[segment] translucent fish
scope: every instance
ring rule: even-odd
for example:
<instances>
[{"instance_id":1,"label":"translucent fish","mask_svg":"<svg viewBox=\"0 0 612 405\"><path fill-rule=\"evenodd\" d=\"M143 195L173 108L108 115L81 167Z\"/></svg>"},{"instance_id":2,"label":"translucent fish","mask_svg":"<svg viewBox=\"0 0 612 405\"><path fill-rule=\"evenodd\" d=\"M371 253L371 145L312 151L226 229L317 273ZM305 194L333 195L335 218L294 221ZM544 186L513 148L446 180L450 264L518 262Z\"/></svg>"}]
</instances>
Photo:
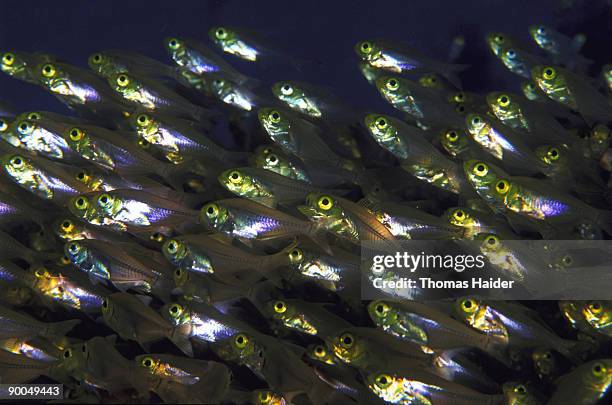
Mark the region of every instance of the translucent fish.
<instances>
[{"instance_id":1,"label":"translucent fish","mask_svg":"<svg viewBox=\"0 0 612 405\"><path fill-rule=\"evenodd\" d=\"M0 322L2 325L2 329L0 332L0 338L29 337L33 337L38 336L51 338L58 337L62 337L80 323L80 320L71 320L59 322L41 322L28 315L14 311L6 307L0 306Z\"/></svg>"},{"instance_id":2,"label":"translucent fish","mask_svg":"<svg viewBox=\"0 0 612 405\"><path fill-rule=\"evenodd\" d=\"M612 360L608 359L598 359L583 364L577 367L556 381L556 389L551 398L549 403L575 403L594 404L607 395L612 382Z\"/></svg>"},{"instance_id":3,"label":"translucent fish","mask_svg":"<svg viewBox=\"0 0 612 405\"><path fill-rule=\"evenodd\" d=\"M95 53L89 56L88 63L90 69L103 78L108 78L117 73L124 72L132 72L138 74L147 76L168 77L173 77L174 73L173 68L162 63L156 60L137 53L123 50L107 50Z\"/></svg>"}]
</instances>

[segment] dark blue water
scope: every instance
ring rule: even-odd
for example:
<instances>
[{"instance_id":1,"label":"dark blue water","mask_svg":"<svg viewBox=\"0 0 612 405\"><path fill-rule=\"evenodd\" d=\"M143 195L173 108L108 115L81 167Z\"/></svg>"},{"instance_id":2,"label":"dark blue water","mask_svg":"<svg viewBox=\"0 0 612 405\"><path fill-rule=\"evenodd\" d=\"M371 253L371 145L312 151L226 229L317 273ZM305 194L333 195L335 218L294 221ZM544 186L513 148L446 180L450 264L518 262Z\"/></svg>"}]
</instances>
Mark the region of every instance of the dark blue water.
<instances>
[{"instance_id":1,"label":"dark blue water","mask_svg":"<svg viewBox=\"0 0 612 405\"><path fill-rule=\"evenodd\" d=\"M71 63L85 67L88 55L100 49L125 49L134 50L169 63L162 44L164 37L174 35L189 36L207 42L207 30L216 23L255 30L290 56L315 62L320 68L296 72L272 65L259 68L235 59L229 59L239 70L269 83L282 79L298 79L332 87L341 96L362 107L390 109L360 75L352 47L358 40L366 38L385 38L406 42L428 54L442 59L446 58L451 40L459 33L466 38L467 46L459 62L473 65L463 76L466 89L518 89L518 80L501 66L487 50L483 37L488 30L500 30L528 41L527 27L531 24L540 23L563 27L569 35L582 30L590 31L586 49L596 53L598 42L610 37L606 22L611 20L604 1L577 1L572 9L560 13L560 1L547 0L529 1L482 0L444 1L420 0L400 1L168 1L60 1L4 0L0 3L2 19L0 26L0 50L42 51L56 55ZM0 97L9 100L19 109L41 109L63 112L65 108L43 89L0 75Z\"/></svg>"}]
</instances>

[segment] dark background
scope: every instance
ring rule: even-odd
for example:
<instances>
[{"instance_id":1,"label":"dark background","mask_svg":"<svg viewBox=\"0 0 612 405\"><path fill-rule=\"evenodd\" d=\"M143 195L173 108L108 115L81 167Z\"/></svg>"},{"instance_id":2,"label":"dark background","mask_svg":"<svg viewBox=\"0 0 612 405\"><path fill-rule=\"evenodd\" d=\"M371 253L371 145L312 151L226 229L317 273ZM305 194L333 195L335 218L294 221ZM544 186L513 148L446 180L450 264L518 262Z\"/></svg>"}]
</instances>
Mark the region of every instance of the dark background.
<instances>
[{"instance_id":1,"label":"dark background","mask_svg":"<svg viewBox=\"0 0 612 405\"><path fill-rule=\"evenodd\" d=\"M147 1L139 0L76 1L1 0L0 51L10 50L41 51L53 54L69 62L85 67L88 55L103 49L123 49L134 50L169 63L162 41L164 37L174 35L189 36L209 43L207 33L211 26L217 24L245 28L257 32L291 56L316 61L321 69L310 71L293 72L273 66L258 67L231 57L227 57L238 69L267 83L283 79L303 80L331 87L339 96L347 98L360 107L390 109L374 89L369 87L359 72L353 46L357 41L367 38L383 38L406 42L428 54L442 59L446 58L452 38L459 33L466 38L466 49L458 62L471 64L471 68L461 76L467 90L504 89L518 91L519 78L506 71L487 49L483 38L487 31L499 30L528 41L527 27L531 24L542 23L556 27L568 34L586 32L588 37L585 54L603 64L610 49L612 18L606 0L545 0L529 1L480 0L445 1L435 0L351 1L238 1L190 0ZM38 109L65 112L64 107L42 89L10 78L2 73L0 77L0 98L10 101L20 110ZM595 64L592 72L597 74L600 64Z\"/></svg>"}]
</instances>

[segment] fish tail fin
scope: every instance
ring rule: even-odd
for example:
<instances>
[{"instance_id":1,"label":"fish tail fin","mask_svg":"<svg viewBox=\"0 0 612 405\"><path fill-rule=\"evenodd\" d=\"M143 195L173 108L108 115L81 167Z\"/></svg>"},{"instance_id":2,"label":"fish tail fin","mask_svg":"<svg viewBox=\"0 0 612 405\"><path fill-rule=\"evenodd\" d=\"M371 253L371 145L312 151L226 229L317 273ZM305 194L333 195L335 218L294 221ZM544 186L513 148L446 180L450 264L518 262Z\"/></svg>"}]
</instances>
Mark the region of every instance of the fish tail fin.
<instances>
[{"instance_id":1,"label":"fish tail fin","mask_svg":"<svg viewBox=\"0 0 612 405\"><path fill-rule=\"evenodd\" d=\"M70 320L58 322L49 325L48 329L46 333L47 337L64 336L70 331L77 325L81 323L81 321L77 319L73 319L75 320Z\"/></svg>"},{"instance_id":2,"label":"fish tail fin","mask_svg":"<svg viewBox=\"0 0 612 405\"><path fill-rule=\"evenodd\" d=\"M470 65L462 64L447 64L440 72L448 81L459 89L462 89L461 80L457 74L467 69Z\"/></svg>"}]
</instances>

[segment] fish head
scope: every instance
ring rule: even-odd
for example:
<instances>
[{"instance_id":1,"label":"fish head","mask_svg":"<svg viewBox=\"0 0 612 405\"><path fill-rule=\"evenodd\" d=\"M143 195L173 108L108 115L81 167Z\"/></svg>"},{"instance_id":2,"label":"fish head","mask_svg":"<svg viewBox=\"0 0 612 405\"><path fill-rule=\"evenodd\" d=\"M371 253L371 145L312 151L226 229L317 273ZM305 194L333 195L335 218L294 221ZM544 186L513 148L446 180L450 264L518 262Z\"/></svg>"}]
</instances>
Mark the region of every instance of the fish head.
<instances>
[{"instance_id":1,"label":"fish head","mask_svg":"<svg viewBox=\"0 0 612 405\"><path fill-rule=\"evenodd\" d=\"M279 134L287 133L291 127L290 122L288 115L284 112L274 108L269 108L265 107L258 110L258 118L262 126L269 136L273 138Z\"/></svg>"},{"instance_id":2,"label":"fish head","mask_svg":"<svg viewBox=\"0 0 612 405\"><path fill-rule=\"evenodd\" d=\"M187 254L187 247L184 241L176 238L166 240L162 246L162 252L168 261L174 265L179 265L184 258Z\"/></svg>"},{"instance_id":3,"label":"fish head","mask_svg":"<svg viewBox=\"0 0 612 405\"><path fill-rule=\"evenodd\" d=\"M69 258L72 263L78 265L86 261L89 255L89 252L87 248L82 242L78 241L68 241L64 246L64 252L65 256Z\"/></svg>"},{"instance_id":4,"label":"fish head","mask_svg":"<svg viewBox=\"0 0 612 405\"><path fill-rule=\"evenodd\" d=\"M209 229L216 229L226 224L229 219L229 214L227 208L220 204L216 202L210 202L202 207L200 212L199 219L200 223Z\"/></svg>"},{"instance_id":5,"label":"fish head","mask_svg":"<svg viewBox=\"0 0 612 405\"><path fill-rule=\"evenodd\" d=\"M445 150L452 156L457 156L468 149L470 144L470 139L464 131L458 128L447 128L449 129L442 130L439 134L439 139L440 143Z\"/></svg>"}]
</instances>

